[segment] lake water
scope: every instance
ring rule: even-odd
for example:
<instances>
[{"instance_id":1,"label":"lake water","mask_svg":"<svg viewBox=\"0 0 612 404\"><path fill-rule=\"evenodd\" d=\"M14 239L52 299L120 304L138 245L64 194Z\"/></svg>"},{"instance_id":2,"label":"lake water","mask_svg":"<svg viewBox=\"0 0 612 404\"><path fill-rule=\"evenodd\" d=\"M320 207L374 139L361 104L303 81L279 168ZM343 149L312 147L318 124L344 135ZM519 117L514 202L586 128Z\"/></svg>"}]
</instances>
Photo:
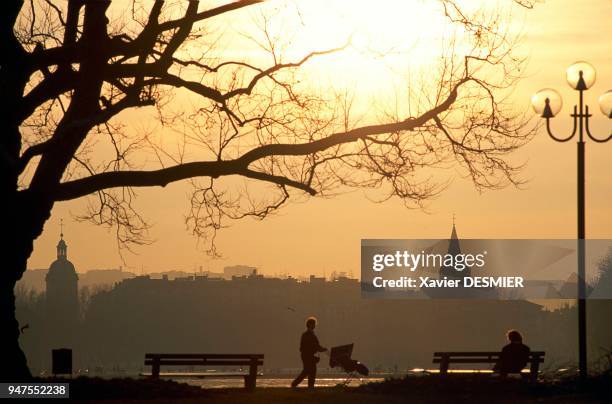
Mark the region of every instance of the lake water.
<instances>
[{"instance_id":1,"label":"lake water","mask_svg":"<svg viewBox=\"0 0 612 404\"><path fill-rule=\"evenodd\" d=\"M244 378L189 378L181 377L173 380L204 388L240 388L244 387ZM364 378L351 378L347 385L353 387L372 382L380 382L390 377L401 378L408 374L414 376L422 376L439 373L439 369L424 369L417 368L409 370L403 374L390 374L382 375L376 374L370 377ZM257 377L257 387L268 388L290 387L290 384L293 378L282 375L285 377L269 377L261 376ZM333 387L346 382L348 378L334 375L332 376L323 376L316 379L315 387ZM451 369L448 373L469 374L491 374L492 370L455 369ZM308 386L305 379L300 385L300 387ZM512 377L520 377L517 374Z\"/></svg>"},{"instance_id":2,"label":"lake water","mask_svg":"<svg viewBox=\"0 0 612 404\"><path fill-rule=\"evenodd\" d=\"M184 383L205 388L237 388L244 387L244 379L239 377L229 378L199 378L179 377L172 380ZM390 377L403 377L407 374L415 376L421 376L438 373L439 369L428 369L417 368L408 370L406 373L394 374L375 374L365 378L350 378L348 385L353 387L372 382L380 382ZM272 388L289 387L294 375L289 376L283 375L280 377L261 376L257 377L257 387ZM338 375L323 375L316 379L315 387L332 387L346 382L348 378ZM450 369L448 373L491 373L491 370ZM305 379L301 384L302 387L308 385ZM295 374L299 373L296 370Z\"/></svg>"},{"instance_id":3,"label":"lake water","mask_svg":"<svg viewBox=\"0 0 612 404\"><path fill-rule=\"evenodd\" d=\"M241 378L224 378L214 379L210 378L196 379L181 378L174 380L184 383L205 388L240 388L244 387L244 380ZM257 377L257 387L268 388L290 387L292 379L288 378L273 378ZM333 387L346 381L346 378L324 378L316 378L315 387ZM348 386L356 386L370 382L379 382L385 379L381 378L354 378L350 380ZM300 386L307 387L307 382L305 379Z\"/></svg>"}]
</instances>

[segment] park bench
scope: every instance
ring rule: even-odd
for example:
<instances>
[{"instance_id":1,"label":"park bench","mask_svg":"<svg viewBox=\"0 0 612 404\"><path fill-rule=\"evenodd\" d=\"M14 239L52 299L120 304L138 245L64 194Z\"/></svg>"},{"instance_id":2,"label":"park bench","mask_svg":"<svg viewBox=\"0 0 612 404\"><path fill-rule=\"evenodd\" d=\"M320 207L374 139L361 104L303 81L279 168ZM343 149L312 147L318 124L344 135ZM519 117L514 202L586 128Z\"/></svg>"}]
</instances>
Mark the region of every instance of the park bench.
<instances>
[{"instance_id":1,"label":"park bench","mask_svg":"<svg viewBox=\"0 0 612 404\"><path fill-rule=\"evenodd\" d=\"M195 377L199 378L210 377L244 377L245 387L249 389L255 388L256 384L256 378L258 374L258 366L263 366L264 354L159 354L147 353L145 356L145 366L151 366L151 374L142 373L143 376L149 376L153 378L166 377ZM241 372L225 373L210 372L200 373L189 372L183 373L160 373L161 366L179 366L186 367L201 366L206 367L229 366L241 367L248 366L248 373Z\"/></svg>"},{"instance_id":2,"label":"park bench","mask_svg":"<svg viewBox=\"0 0 612 404\"><path fill-rule=\"evenodd\" d=\"M442 375L447 374L451 363L475 364L482 363L488 363L493 364L498 362L501 352L434 352L433 357L433 363L440 363L439 371ZM530 380L535 381L537 378L540 363L544 362L545 351L532 351L529 355L528 365L530 363L529 372Z\"/></svg>"}]
</instances>

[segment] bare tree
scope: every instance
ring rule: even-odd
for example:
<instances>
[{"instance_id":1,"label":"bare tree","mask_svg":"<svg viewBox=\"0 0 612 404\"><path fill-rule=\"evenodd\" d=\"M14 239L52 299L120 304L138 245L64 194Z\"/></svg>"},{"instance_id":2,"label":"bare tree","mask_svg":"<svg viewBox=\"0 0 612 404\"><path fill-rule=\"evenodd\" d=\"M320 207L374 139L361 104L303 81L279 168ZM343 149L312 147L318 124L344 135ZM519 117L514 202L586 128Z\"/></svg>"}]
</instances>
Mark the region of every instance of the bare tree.
<instances>
[{"instance_id":1,"label":"bare tree","mask_svg":"<svg viewBox=\"0 0 612 404\"><path fill-rule=\"evenodd\" d=\"M426 170L457 163L478 188L494 188L519 183L517 167L506 159L509 153L526 142L532 134L522 116L504 98L518 78L522 60L513 54L514 40L503 28L503 17L465 12L452 1L439 0L440 11L463 32L469 50L454 54L452 44L435 74L430 74L427 94L420 95L416 106L406 116L389 110L376 123L360 125L351 115L351 97L323 94L300 85L300 71L307 62L344 49L322 49L286 61L263 22L263 40L256 43L270 54L271 64L260 66L247 59L227 57L232 53L215 52L219 38L207 31L207 22L246 7L256 7L257 0L242 0L207 9L198 2L129 1L121 19L108 20L109 0L8 0L0 16L0 88L6 105L0 111L3 208L3 227L11 233L5 244L5 264L0 276L0 319L3 335L1 377L17 379L29 376L26 360L18 345L18 327L14 314L14 285L22 276L33 247L56 202L90 196L90 209L82 218L115 228L121 245L145 242L147 225L132 205L136 187L164 186L175 181L191 180L194 186L188 223L195 234L207 240L210 252L214 254L214 236L227 219L264 218L295 196L331 195L347 187L379 188L387 197L396 196L415 206L440 191L440 183L429 177ZM156 112L164 133L178 134L172 153L164 141L150 132L129 130L121 112L146 107ZM264 191L232 190L227 179L235 175L254 183L271 185ZM182 94L190 94L194 105L173 107ZM532 6L522 0L520 6Z\"/></svg>"}]
</instances>

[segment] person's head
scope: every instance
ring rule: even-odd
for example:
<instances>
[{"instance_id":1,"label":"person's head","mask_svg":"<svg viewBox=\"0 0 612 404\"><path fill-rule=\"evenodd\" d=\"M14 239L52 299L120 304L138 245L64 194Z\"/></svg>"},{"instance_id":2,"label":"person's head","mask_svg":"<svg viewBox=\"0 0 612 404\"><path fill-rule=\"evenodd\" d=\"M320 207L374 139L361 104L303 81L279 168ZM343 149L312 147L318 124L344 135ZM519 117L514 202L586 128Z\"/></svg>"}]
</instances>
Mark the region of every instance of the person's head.
<instances>
[{"instance_id":1,"label":"person's head","mask_svg":"<svg viewBox=\"0 0 612 404\"><path fill-rule=\"evenodd\" d=\"M512 343L522 343L523 339L523 338L520 332L516 330L512 329L507 332L507 339Z\"/></svg>"},{"instance_id":2,"label":"person's head","mask_svg":"<svg viewBox=\"0 0 612 404\"><path fill-rule=\"evenodd\" d=\"M314 317L309 317L306 321L306 326L308 330L314 330L316 326L317 322L317 319Z\"/></svg>"}]
</instances>

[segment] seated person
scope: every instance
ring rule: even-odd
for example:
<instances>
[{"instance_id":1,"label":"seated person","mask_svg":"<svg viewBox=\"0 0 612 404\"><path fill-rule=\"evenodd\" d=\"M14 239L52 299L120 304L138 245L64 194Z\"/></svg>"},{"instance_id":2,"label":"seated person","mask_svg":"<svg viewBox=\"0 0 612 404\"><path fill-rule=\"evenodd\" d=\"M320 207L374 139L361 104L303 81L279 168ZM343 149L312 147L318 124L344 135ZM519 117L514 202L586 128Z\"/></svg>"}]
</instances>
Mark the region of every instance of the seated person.
<instances>
[{"instance_id":1,"label":"seated person","mask_svg":"<svg viewBox=\"0 0 612 404\"><path fill-rule=\"evenodd\" d=\"M493 368L494 372L498 372L501 376L505 376L511 373L520 373L522 369L526 366L529 360L530 348L522 343L522 335L516 330L509 330L506 335L510 343L502 348L499 360Z\"/></svg>"}]
</instances>

